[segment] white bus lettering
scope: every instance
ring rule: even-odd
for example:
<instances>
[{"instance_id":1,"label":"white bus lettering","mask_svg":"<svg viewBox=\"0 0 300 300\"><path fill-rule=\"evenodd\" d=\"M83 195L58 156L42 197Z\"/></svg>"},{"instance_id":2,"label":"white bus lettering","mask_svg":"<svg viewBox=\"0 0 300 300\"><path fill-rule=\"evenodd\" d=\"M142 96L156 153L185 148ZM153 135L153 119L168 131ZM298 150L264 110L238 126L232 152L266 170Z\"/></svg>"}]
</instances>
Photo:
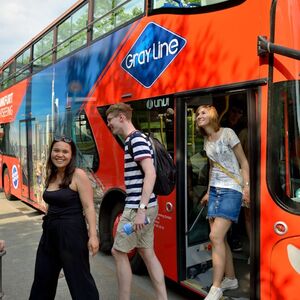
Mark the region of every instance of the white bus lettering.
<instances>
[{"instance_id":1,"label":"white bus lettering","mask_svg":"<svg viewBox=\"0 0 300 300\"><path fill-rule=\"evenodd\" d=\"M156 108L164 107L169 106L169 99L168 97L166 98L152 99L147 100L146 105L147 109L151 110L151 109L155 107Z\"/></svg>"},{"instance_id":2,"label":"white bus lettering","mask_svg":"<svg viewBox=\"0 0 300 300\"><path fill-rule=\"evenodd\" d=\"M149 63L153 60L157 60L161 59L170 55L175 55L178 51L179 44L178 40L175 38L168 42L170 43L166 42L161 43L160 41L157 43L153 43L151 47L142 51L138 53L128 54L125 60L126 67L129 69L136 67L138 65L148 64ZM152 51L152 55L151 57L151 53Z\"/></svg>"},{"instance_id":3,"label":"white bus lettering","mask_svg":"<svg viewBox=\"0 0 300 300\"><path fill-rule=\"evenodd\" d=\"M0 107L2 107L7 105L12 104L13 100L13 93L11 93L9 94L4 96L0 98Z\"/></svg>"}]
</instances>

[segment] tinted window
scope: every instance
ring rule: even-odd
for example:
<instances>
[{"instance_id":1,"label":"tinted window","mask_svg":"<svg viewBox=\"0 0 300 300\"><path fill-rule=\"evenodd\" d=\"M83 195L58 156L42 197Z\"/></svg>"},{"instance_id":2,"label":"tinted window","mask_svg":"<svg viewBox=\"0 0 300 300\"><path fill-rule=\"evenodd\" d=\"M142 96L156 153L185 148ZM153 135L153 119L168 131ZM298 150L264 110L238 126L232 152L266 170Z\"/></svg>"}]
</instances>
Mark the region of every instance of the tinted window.
<instances>
[{"instance_id":1,"label":"tinted window","mask_svg":"<svg viewBox=\"0 0 300 300\"><path fill-rule=\"evenodd\" d=\"M129 102L129 103L133 109L132 121L136 129L140 130L147 134L151 134L158 139L159 139L162 144L164 144L169 153L173 156L174 152L174 102L172 98L167 96L156 99L148 99L139 101ZM106 117L105 113L109 106L105 107L99 107L98 109L100 113L106 124L107 124ZM117 137L120 144L123 144L123 140L122 137Z\"/></svg>"},{"instance_id":2,"label":"tinted window","mask_svg":"<svg viewBox=\"0 0 300 300\"><path fill-rule=\"evenodd\" d=\"M19 154L19 148L17 142L18 133L18 129L16 127L13 123L8 123L4 124L0 124L0 153L9 155L14 156L18 156Z\"/></svg>"},{"instance_id":3,"label":"tinted window","mask_svg":"<svg viewBox=\"0 0 300 300\"><path fill-rule=\"evenodd\" d=\"M79 160L79 165L83 168L95 171L97 170L99 162L99 158L98 153L96 146L90 126L85 114L82 113L75 118L75 124L73 138L78 148Z\"/></svg>"},{"instance_id":4,"label":"tinted window","mask_svg":"<svg viewBox=\"0 0 300 300\"><path fill-rule=\"evenodd\" d=\"M30 73L30 64L29 66L30 58L30 48L26 49L21 55L17 57L16 62L16 81L19 81L23 79L29 75Z\"/></svg>"},{"instance_id":5,"label":"tinted window","mask_svg":"<svg viewBox=\"0 0 300 300\"><path fill-rule=\"evenodd\" d=\"M13 75L14 71L14 63L11 63L8 67L3 70L2 77L1 88L4 89L10 86L14 83L14 79L12 75Z\"/></svg>"},{"instance_id":6,"label":"tinted window","mask_svg":"<svg viewBox=\"0 0 300 300\"><path fill-rule=\"evenodd\" d=\"M120 26L125 23L133 19L142 14L143 14L145 5L144 1L138 0L125 1L123 0L95 0L94 15L94 19L93 38L95 39L100 37Z\"/></svg>"},{"instance_id":7,"label":"tinted window","mask_svg":"<svg viewBox=\"0 0 300 300\"><path fill-rule=\"evenodd\" d=\"M279 202L288 209L292 209L295 213L300 213L300 110L299 87L299 81L293 81L289 82L283 82L274 84L272 102L271 100L269 115L269 128L270 137L268 145L268 170L269 174L268 178L271 189L276 195Z\"/></svg>"},{"instance_id":8,"label":"tinted window","mask_svg":"<svg viewBox=\"0 0 300 300\"><path fill-rule=\"evenodd\" d=\"M57 57L58 59L79 48L86 44L87 40L87 30L86 28L88 20L88 5L86 4L74 13L67 19L61 24L58 27L58 31L57 44L58 42L57 51Z\"/></svg>"},{"instance_id":9,"label":"tinted window","mask_svg":"<svg viewBox=\"0 0 300 300\"><path fill-rule=\"evenodd\" d=\"M52 60L52 52L51 50L53 46L53 31L50 31L37 42L34 45L34 50L33 61L34 59L33 65L34 71L37 71L50 64L51 64Z\"/></svg>"}]
</instances>

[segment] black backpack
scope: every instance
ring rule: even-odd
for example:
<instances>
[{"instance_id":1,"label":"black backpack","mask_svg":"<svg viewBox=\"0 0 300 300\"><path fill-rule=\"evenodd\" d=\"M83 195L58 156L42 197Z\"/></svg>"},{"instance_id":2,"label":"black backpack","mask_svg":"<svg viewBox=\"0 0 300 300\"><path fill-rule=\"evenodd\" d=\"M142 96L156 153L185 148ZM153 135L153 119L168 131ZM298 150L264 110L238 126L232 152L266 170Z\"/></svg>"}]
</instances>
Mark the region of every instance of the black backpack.
<instances>
[{"instance_id":1,"label":"black backpack","mask_svg":"<svg viewBox=\"0 0 300 300\"><path fill-rule=\"evenodd\" d=\"M173 190L175 186L176 182L176 168L172 158L162 143L158 139L146 135L146 138L151 142L154 154L154 163L156 171L156 179L155 184L153 189L153 193L157 195L169 195ZM133 158L133 152L132 147L130 139L128 145L128 151Z\"/></svg>"}]
</instances>

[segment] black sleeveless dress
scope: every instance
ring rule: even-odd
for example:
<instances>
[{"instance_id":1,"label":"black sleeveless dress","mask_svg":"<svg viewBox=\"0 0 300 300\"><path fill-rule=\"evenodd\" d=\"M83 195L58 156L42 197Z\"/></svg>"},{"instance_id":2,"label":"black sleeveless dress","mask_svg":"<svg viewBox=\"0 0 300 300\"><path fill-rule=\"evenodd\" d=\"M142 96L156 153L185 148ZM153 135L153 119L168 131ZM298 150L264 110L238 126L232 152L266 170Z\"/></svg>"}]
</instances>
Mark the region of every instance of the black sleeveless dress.
<instances>
[{"instance_id":1,"label":"black sleeveless dress","mask_svg":"<svg viewBox=\"0 0 300 300\"><path fill-rule=\"evenodd\" d=\"M75 191L70 188L63 188L55 191L44 191L43 197L45 201L49 206L47 215L44 216L43 227L43 232L37 252L34 281L31 291L30 300L53 300L55 297L59 273L63 269L64 273L72 298L80 300L99 300L99 294L95 283L90 271L88 247L87 248L88 238L87 226L83 214L83 209L78 192Z\"/></svg>"},{"instance_id":2,"label":"black sleeveless dress","mask_svg":"<svg viewBox=\"0 0 300 300\"><path fill-rule=\"evenodd\" d=\"M49 205L48 210L47 216L51 217L60 216L69 216L77 214L83 214L83 210L80 198L78 192L73 190L69 188L58 189L60 190L51 191L45 190L43 194L43 198L45 202Z\"/></svg>"}]
</instances>

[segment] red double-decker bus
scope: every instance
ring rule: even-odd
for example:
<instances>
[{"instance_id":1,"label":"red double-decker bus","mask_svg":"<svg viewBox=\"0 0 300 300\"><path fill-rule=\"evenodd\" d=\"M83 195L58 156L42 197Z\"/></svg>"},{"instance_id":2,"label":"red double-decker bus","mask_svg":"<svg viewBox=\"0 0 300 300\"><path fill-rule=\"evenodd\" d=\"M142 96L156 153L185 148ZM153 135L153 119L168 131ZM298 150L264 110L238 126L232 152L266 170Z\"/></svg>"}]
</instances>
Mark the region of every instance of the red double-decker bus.
<instances>
[{"instance_id":1,"label":"red double-decker bus","mask_svg":"<svg viewBox=\"0 0 300 300\"><path fill-rule=\"evenodd\" d=\"M4 63L1 68L0 117L0 184L8 199L16 197L41 210L46 209L42 197L46 158L51 140L55 134L67 134L75 140L79 152L78 164L87 170L95 188L95 200L99 210L99 230L102 251L109 252L112 245L114 229L124 205L125 194L123 176L123 139L112 135L107 126L105 113L110 104L122 102L130 103L134 110L134 123L137 128L160 139L176 162L177 172L177 186L169 196L159 197L159 216L155 224L155 248L167 277L203 296L208 292L212 278L211 245L209 241L209 227L204 214L198 217L199 200L207 188L207 159L203 150L203 137L198 134L195 125L195 109L202 104L212 104L218 109L221 123L226 121L229 111L238 106L247 134L246 144L250 166L251 212L251 244L248 240L242 214L239 226L244 243L241 252L233 254L240 285L239 289L223 293L228 298L259 299L298 299L298 286L300 278L300 104L299 74L300 70L300 2L292 0L119 0L90 0L78 2ZM134 272L141 271L140 258L134 254L131 261Z\"/></svg>"}]
</instances>

